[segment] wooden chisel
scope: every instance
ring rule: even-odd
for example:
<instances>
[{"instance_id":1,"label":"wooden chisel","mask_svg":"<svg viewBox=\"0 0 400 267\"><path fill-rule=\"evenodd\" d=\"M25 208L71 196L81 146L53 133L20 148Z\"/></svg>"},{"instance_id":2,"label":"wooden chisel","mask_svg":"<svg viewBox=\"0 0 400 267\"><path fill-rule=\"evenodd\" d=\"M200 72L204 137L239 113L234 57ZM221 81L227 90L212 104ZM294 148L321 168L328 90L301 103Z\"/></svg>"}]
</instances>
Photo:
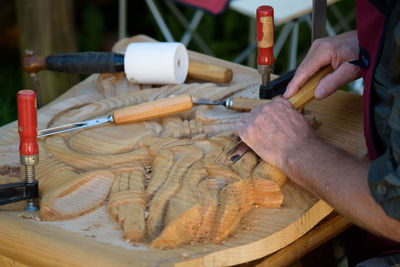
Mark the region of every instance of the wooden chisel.
<instances>
[{"instance_id":1,"label":"wooden chisel","mask_svg":"<svg viewBox=\"0 0 400 267\"><path fill-rule=\"evenodd\" d=\"M310 101L314 99L314 91L317 85L321 79L333 71L332 67L330 65L321 69L311 77L309 79L300 89L295 95L289 98L289 100L292 104L295 109L300 110L306 106ZM227 155L229 155L231 163L233 164L239 160L244 154L251 150L246 144L241 141L237 142L232 148L228 150Z\"/></svg>"},{"instance_id":2,"label":"wooden chisel","mask_svg":"<svg viewBox=\"0 0 400 267\"><path fill-rule=\"evenodd\" d=\"M114 111L112 114L106 117L59 126L41 130L36 133L38 138L59 133L91 127L104 124L113 123L117 125L121 124L137 122L171 115L192 109L194 104L223 105L227 106L229 108L239 111L250 111L255 106L259 104L265 103L269 100L264 100L240 98L230 99L223 101L215 101L195 98L188 95L181 95L131 106Z\"/></svg>"}]
</instances>

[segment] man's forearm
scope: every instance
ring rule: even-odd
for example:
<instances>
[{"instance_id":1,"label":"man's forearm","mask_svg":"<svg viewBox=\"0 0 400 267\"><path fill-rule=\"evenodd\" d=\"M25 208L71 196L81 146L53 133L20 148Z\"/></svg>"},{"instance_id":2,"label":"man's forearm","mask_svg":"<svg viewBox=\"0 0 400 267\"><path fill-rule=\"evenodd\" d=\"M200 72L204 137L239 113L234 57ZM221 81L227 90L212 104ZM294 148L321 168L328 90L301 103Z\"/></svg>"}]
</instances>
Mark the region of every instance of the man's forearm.
<instances>
[{"instance_id":1,"label":"man's forearm","mask_svg":"<svg viewBox=\"0 0 400 267\"><path fill-rule=\"evenodd\" d=\"M326 201L342 214L353 222L369 230L395 240L400 241L400 222L388 217L380 206L374 200L370 195L367 178L370 162L365 160L356 159L347 153L337 148L327 144L316 138L313 138L304 142L288 155L285 166L283 171L295 182L299 184Z\"/></svg>"}]
</instances>

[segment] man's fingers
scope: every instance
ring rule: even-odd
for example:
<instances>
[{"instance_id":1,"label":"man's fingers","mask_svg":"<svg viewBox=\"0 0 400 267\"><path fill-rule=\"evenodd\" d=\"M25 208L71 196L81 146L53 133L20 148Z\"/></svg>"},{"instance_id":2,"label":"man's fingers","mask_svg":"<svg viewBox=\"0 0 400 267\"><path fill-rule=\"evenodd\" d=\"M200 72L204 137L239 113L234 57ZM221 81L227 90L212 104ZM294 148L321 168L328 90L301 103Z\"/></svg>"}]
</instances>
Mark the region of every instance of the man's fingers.
<instances>
[{"instance_id":1,"label":"man's fingers","mask_svg":"<svg viewBox=\"0 0 400 267\"><path fill-rule=\"evenodd\" d=\"M332 73L323 78L319 83L316 88L314 94L316 99L322 99L334 93L338 89L349 82L354 80L358 78L360 74L359 72L359 68L349 63L345 63Z\"/></svg>"},{"instance_id":2,"label":"man's fingers","mask_svg":"<svg viewBox=\"0 0 400 267\"><path fill-rule=\"evenodd\" d=\"M286 91L283 96L286 98L293 96L306 82L311 76L315 74L318 70L332 62L332 57L333 47L330 41L326 40L330 38L324 38L315 40L312 45L306 56L298 68L293 78L288 85Z\"/></svg>"},{"instance_id":3,"label":"man's fingers","mask_svg":"<svg viewBox=\"0 0 400 267\"><path fill-rule=\"evenodd\" d=\"M288 98L289 98L295 94L296 94L300 87L304 85L310 77L316 73L317 71L323 67L328 64L324 61L316 61L313 63L310 62L310 60L307 60L302 63L297 70L293 78L288 85L284 94L283 93L283 97Z\"/></svg>"}]
</instances>

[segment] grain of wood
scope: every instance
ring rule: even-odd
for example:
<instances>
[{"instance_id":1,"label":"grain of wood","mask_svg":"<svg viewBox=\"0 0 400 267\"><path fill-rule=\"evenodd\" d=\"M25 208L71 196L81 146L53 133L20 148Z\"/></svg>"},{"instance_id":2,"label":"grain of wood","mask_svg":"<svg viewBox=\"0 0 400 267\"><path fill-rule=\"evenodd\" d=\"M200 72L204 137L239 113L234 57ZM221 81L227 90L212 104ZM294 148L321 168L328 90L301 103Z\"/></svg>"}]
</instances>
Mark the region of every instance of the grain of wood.
<instances>
[{"instance_id":1,"label":"grain of wood","mask_svg":"<svg viewBox=\"0 0 400 267\"><path fill-rule=\"evenodd\" d=\"M145 213L147 200L145 193L145 169L143 164L138 164L135 166L127 167L113 170L117 174L112 187L108 203L108 209L113 220L119 222L120 228L123 230L125 239L132 243L141 242L146 238L146 230Z\"/></svg>"},{"instance_id":2,"label":"grain of wood","mask_svg":"<svg viewBox=\"0 0 400 267\"><path fill-rule=\"evenodd\" d=\"M40 215L43 220L53 221L56 220L65 220L80 216L92 211L102 205L105 201L109 193L112 182L114 178L114 174L108 170L100 169L94 171L88 172L72 177L67 177L61 185L42 194L41 203Z\"/></svg>"},{"instance_id":3,"label":"grain of wood","mask_svg":"<svg viewBox=\"0 0 400 267\"><path fill-rule=\"evenodd\" d=\"M145 164L150 164L152 159L147 150L148 149L140 149L125 153L116 154L96 155L94 154L80 153L73 150L68 146L62 137L58 136L53 136L45 139L45 145L46 151L54 157L60 160L77 169L84 170L92 170L104 167L111 167L117 164L130 163L141 162Z\"/></svg>"}]
</instances>

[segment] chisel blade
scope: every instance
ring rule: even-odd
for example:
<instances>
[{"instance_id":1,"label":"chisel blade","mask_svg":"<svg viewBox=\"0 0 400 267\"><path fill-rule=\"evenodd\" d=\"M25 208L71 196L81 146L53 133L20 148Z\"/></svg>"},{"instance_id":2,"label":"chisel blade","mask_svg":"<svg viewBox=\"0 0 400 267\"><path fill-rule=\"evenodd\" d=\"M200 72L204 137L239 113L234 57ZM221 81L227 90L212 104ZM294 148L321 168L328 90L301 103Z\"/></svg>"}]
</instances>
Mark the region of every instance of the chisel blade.
<instances>
[{"instance_id":1,"label":"chisel blade","mask_svg":"<svg viewBox=\"0 0 400 267\"><path fill-rule=\"evenodd\" d=\"M54 127L46 129L40 130L37 133L37 138L39 138L55 134L60 133L76 130L94 126L103 124L108 123L112 123L113 121L113 117L114 116L110 115L107 117L99 118L91 120L85 121L59 126Z\"/></svg>"},{"instance_id":2,"label":"chisel blade","mask_svg":"<svg viewBox=\"0 0 400 267\"><path fill-rule=\"evenodd\" d=\"M249 151L251 150L245 143L240 140L240 141L227 151L226 154L229 158L232 164L236 163L241 157Z\"/></svg>"},{"instance_id":3,"label":"chisel blade","mask_svg":"<svg viewBox=\"0 0 400 267\"><path fill-rule=\"evenodd\" d=\"M215 100L211 100L203 98L199 98L199 97L192 96L192 100L194 104L211 105L225 105L226 101Z\"/></svg>"}]
</instances>

